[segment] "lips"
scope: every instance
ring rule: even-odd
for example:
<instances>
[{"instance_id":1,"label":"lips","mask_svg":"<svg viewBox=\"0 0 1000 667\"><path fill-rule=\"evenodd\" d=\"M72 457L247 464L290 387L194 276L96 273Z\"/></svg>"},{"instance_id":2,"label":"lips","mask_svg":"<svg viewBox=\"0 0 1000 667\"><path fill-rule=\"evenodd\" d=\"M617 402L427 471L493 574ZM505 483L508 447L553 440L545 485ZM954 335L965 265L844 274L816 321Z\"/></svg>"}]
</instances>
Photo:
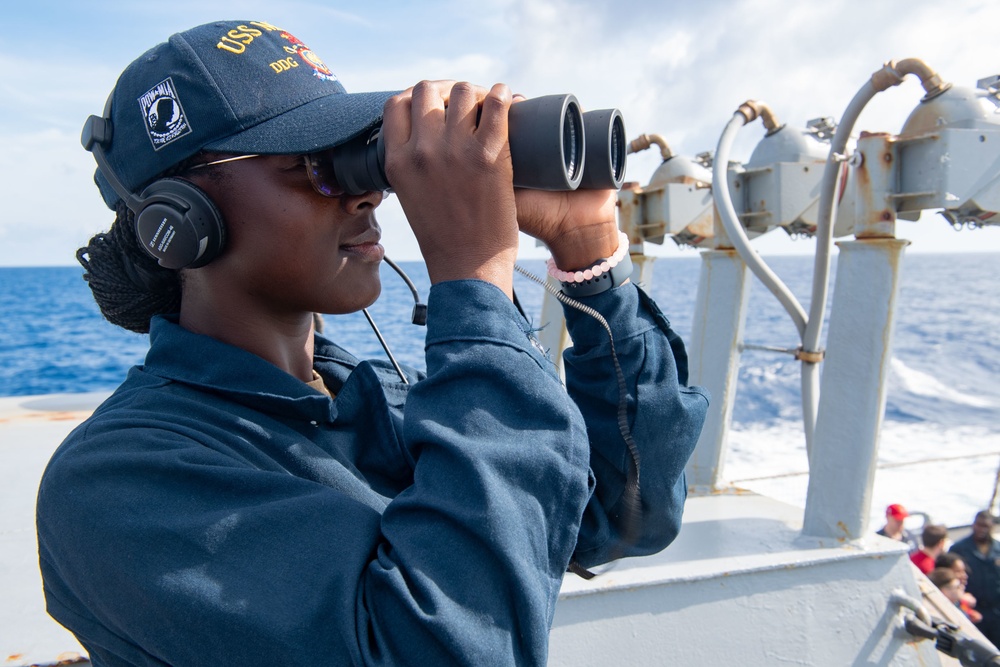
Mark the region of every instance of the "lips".
<instances>
[{"instance_id":1,"label":"lips","mask_svg":"<svg viewBox=\"0 0 1000 667\"><path fill-rule=\"evenodd\" d=\"M381 234L379 228L368 228L365 232L347 242L343 243L342 247L348 248L358 246L371 245L375 245L379 243L381 238Z\"/></svg>"},{"instance_id":2,"label":"lips","mask_svg":"<svg viewBox=\"0 0 1000 667\"><path fill-rule=\"evenodd\" d=\"M372 262L381 262L384 256L384 247L379 243L381 236L379 227L369 227L361 234L341 245L341 250L350 254L358 256L365 261Z\"/></svg>"}]
</instances>

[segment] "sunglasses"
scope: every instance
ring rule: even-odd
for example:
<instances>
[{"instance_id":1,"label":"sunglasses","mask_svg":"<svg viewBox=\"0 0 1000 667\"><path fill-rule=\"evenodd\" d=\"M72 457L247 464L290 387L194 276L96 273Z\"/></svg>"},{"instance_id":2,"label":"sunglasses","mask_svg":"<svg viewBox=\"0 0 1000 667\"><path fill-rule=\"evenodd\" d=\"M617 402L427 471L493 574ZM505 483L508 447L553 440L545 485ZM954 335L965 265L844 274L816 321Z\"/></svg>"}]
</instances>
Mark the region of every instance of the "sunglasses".
<instances>
[{"instance_id":1,"label":"sunglasses","mask_svg":"<svg viewBox=\"0 0 1000 667\"><path fill-rule=\"evenodd\" d=\"M315 191L322 196L330 198L339 198L347 193L338 181L334 171L332 154L334 149L301 155L310 183ZM266 156L261 154L247 154L196 164L187 168L191 171L215 165ZM383 192L383 197L389 193Z\"/></svg>"}]
</instances>

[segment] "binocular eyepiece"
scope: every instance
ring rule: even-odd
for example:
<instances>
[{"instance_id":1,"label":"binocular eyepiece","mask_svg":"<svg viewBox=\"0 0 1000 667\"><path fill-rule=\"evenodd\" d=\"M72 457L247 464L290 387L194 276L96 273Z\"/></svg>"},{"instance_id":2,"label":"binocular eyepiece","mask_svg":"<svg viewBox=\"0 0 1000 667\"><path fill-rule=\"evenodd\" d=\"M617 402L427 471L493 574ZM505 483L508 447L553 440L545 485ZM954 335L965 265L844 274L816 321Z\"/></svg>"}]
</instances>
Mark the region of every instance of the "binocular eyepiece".
<instances>
[{"instance_id":1,"label":"binocular eyepiece","mask_svg":"<svg viewBox=\"0 0 1000 667\"><path fill-rule=\"evenodd\" d=\"M558 191L584 189L619 189L624 181L627 147L623 118L617 108L583 113L574 95L550 95L525 100L511 105L508 118L509 141L513 168L514 187ZM392 189L384 170L385 148L379 127L366 136L352 141L332 152L333 170L339 185L349 194Z\"/></svg>"}]
</instances>

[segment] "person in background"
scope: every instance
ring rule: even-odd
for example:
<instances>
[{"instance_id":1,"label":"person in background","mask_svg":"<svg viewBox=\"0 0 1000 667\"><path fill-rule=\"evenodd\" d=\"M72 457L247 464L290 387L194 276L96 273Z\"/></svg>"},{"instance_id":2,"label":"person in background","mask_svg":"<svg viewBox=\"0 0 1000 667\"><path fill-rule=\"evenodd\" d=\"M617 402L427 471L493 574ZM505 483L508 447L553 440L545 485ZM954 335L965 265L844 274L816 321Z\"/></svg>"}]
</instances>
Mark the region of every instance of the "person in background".
<instances>
[{"instance_id":1,"label":"person in background","mask_svg":"<svg viewBox=\"0 0 1000 667\"><path fill-rule=\"evenodd\" d=\"M515 97L509 87L427 80L401 92L349 94L319 56L289 32L265 21L219 21L180 32L132 62L120 76L102 117L89 118L83 140L99 162L98 186L116 221L77 253L97 302L108 321L150 336L146 361L58 448L42 477L37 502L39 557L48 612L77 636L96 667L140 665L544 665L557 597L568 567L581 574L601 562L660 551L678 535L687 488L683 471L699 437L708 402L704 389L687 386L687 353L660 309L630 278L628 240L617 227L615 190L514 190L507 118ZM420 246L430 281L425 338L426 371L357 358L338 344L337 317L318 335L313 314L354 314L377 300L384 249L375 212L386 194L350 186L335 166L345 143L367 143L380 127L387 177ZM589 311L564 310L573 346L565 355L565 385L511 294L520 230L542 240L553 254L553 275L567 293L578 288Z\"/></svg>"},{"instance_id":2,"label":"person in background","mask_svg":"<svg viewBox=\"0 0 1000 667\"><path fill-rule=\"evenodd\" d=\"M948 568L953 570L963 587L964 591L961 597L960 607L967 617L974 623L980 623L982 619L982 615L976 609L977 601L973 595L967 591L968 581L968 572L964 560L957 554L953 552L947 551L938 555L935 561L935 568Z\"/></svg>"},{"instance_id":3,"label":"person in background","mask_svg":"<svg viewBox=\"0 0 1000 667\"><path fill-rule=\"evenodd\" d=\"M935 567L935 559L945 550L948 531L946 526L938 524L927 524L923 529L921 538L922 546L910 554L911 561L925 574L929 574Z\"/></svg>"},{"instance_id":4,"label":"person in background","mask_svg":"<svg viewBox=\"0 0 1000 667\"><path fill-rule=\"evenodd\" d=\"M878 534L889 538L907 543L911 552L919 548L919 544L915 535L909 530L905 528L904 521L910 514L903 505L897 504L890 504L887 508L885 513L886 521L884 526L876 532Z\"/></svg>"},{"instance_id":5,"label":"person in background","mask_svg":"<svg viewBox=\"0 0 1000 667\"><path fill-rule=\"evenodd\" d=\"M981 632L996 646L1000 646L1000 545L993 537L994 518L989 511L984 510L977 513L974 519L970 535L951 546L950 552L960 556L968 569L968 580L967 589L977 601L976 610L982 614L982 619L977 625Z\"/></svg>"},{"instance_id":6,"label":"person in background","mask_svg":"<svg viewBox=\"0 0 1000 667\"><path fill-rule=\"evenodd\" d=\"M961 595L964 590L962 585L954 570L947 568L933 568L927 575L930 580L944 595L948 600L957 606L960 605Z\"/></svg>"}]
</instances>

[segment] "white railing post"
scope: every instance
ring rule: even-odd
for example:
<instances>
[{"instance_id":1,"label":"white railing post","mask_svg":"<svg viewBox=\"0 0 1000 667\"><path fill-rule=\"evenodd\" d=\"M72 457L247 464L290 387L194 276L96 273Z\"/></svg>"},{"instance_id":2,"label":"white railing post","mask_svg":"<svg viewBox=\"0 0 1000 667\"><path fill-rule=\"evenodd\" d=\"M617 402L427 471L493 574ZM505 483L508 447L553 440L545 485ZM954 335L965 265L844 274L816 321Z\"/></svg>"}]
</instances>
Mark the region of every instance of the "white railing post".
<instances>
[{"instance_id":1,"label":"white railing post","mask_svg":"<svg viewBox=\"0 0 1000 667\"><path fill-rule=\"evenodd\" d=\"M728 434L737 384L740 350L749 291L749 273L745 264L733 248L703 251L689 353L689 383L706 387L712 396L704 427L696 448L686 468L688 485L696 491L713 491L724 484L722 477Z\"/></svg>"}]
</instances>

